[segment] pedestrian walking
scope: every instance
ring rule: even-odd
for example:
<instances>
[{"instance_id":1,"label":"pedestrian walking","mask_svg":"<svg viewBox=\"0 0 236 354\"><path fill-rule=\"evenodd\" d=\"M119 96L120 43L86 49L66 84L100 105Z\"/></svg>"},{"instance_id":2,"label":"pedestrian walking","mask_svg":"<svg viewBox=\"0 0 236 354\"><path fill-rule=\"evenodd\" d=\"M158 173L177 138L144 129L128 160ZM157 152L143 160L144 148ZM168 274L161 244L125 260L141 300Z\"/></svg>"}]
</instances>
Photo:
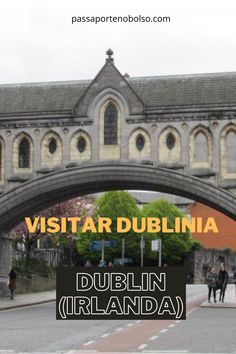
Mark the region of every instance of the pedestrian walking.
<instances>
[{"instance_id":1,"label":"pedestrian walking","mask_svg":"<svg viewBox=\"0 0 236 354\"><path fill-rule=\"evenodd\" d=\"M106 267L107 265L105 260L101 259L98 265L98 267Z\"/></svg>"},{"instance_id":2,"label":"pedestrian walking","mask_svg":"<svg viewBox=\"0 0 236 354\"><path fill-rule=\"evenodd\" d=\"M220 269L218 273L218 279L220 290L220 294L219 301L222 301L222 304L224 301L225 293L228 282L229 276L227 270L225 268L224 264L221 264Z\"/></svg>"},{"instance_id":3,"label":"pedestrian walking","mask_svg":"<svg viewBox=\"0 0 236 354\"><path fill-rule=\"evenodd\" d=\"M12 268L9 274L9 284L8 286L10 290L11 300L13 300L15 295L16 283L17 274L16 273L14 269Z\"/></svg>"},{"instance_id":4,"label":"pedestrian walking","mask_svg":"<svg viewBox=\"0 0 236 354\"><path fill-rule=\"evenodd\" d=\"M216 297L217 278L217 274L215 269L213 265L212 267L209 268L206 275L206 283L208 286L208 301L210 304L211 300L211 295L213 292L214 302L217 302Z\"/></svg>"}]
</instances>

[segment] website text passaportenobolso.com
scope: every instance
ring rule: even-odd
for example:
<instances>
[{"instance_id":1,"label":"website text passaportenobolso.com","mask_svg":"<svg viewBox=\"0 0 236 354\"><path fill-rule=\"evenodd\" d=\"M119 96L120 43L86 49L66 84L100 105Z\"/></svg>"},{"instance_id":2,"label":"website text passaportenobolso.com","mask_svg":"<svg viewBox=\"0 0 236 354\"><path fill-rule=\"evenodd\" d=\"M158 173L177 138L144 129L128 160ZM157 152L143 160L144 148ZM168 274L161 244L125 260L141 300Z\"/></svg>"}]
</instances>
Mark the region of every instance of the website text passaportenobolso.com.
<instances>
[{"instance_id":1,"label":"website text passaportenobolso.com","mask_svg":"<svg viewBox=\"0 0 236 354\"><path fill-rule=\"evenodd\" d=\"M128 15L126 16L72 16L71 19L72 24L79 23L90 23L94 24L109 23L167 23L171 22L171 17L169 16L146 16L140 15L134 16Z\"/></svg>"}]
</instances>

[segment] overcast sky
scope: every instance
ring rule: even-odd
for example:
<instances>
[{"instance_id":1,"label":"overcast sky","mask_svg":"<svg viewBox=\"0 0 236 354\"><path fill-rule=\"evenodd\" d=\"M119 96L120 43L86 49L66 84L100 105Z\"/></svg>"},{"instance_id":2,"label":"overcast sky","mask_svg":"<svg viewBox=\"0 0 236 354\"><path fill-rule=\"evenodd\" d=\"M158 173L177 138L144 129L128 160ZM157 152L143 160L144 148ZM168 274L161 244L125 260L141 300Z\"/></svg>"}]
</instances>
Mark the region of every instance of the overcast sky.
<instances>
[{"instance_id":1,"label":"overcast sky","mask_svg":"<svg viewBox=\"0 0 236 354\"><path fill-rule=\"evenodd\" d=\"M123 74L127 72L130 76L146 76L213 72L236 71L236 0L221 1L215 0L162 0L121 0L117 1L107 0L16 0L6 1L2 0L0 7L0 83L92 79L104 63L106 50L110 47L114 50L115 64ZM133 16L140 14L146 16L171 16L171 22L155 24L146 23L134 24L129 23L97 24L71 24L71 16L125 16L129 14Z\"/></svg>"}]
</instances>

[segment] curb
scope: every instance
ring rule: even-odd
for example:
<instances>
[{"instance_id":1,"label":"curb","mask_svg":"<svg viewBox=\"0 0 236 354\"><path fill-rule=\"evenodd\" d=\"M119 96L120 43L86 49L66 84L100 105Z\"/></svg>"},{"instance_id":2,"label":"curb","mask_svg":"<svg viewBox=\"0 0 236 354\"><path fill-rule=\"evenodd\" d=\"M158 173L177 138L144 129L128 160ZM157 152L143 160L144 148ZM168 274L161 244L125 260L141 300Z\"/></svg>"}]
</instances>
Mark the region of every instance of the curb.
<instances>
[{"instance_id":1,"label":"curb","mask_svg":"<svg viewBox=\"0 0 236 354\"><path fill-rule=\"evenodd\" d=\"M220 308L224 309L229 308L236 308L236 303L226 303L222 304L221 302L221 304L215 303L209 304L208 302L206 303L205 301L198 307L203 308Z\"/></svg>"},{"instance_id":2,"label":"curb","mask_svg":"<svg viewBox=\"0 0 236 354\"><path fill-rule=\"evenodd\" d=\"M236 308L236 296L234 287L230 286L232 285L230 283L229 286L226 291L225 296L225 301L224 303L217 301L218 302L214 303L215 302L209 303L207 299L201 303L199 307L202 308ZM217 295L217 300L218 298L218 293Z\"/></svg>"},{"instance_id":3,"label":"curb","mask_svg":"<svg viewBox=\"0 0 236 354\"><path fill-rule=\"evenodd\" d=\"M57 300L55 299L50 299L48 300L36 301L36 302L21 304L15 304L14 306L14 304L10 306L0 307L0 312L6 310L14 309L37 305L47 303L54 302Z\"/></svg>"}]
</instances>

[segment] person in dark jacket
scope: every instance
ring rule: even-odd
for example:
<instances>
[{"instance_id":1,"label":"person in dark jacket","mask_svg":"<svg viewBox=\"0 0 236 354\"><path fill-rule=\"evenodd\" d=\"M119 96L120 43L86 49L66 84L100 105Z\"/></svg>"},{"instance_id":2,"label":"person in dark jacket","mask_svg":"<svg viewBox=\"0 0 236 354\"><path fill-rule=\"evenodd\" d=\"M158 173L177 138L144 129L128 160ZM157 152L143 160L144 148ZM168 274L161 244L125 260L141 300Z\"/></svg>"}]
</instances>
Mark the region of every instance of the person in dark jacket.
<instances>
[{"instance_id":1,"label":"person in dark jacket","mask_svg":"<svg viewBox=\"0 0 236 354\"><path fill-rule=\"evenodd\" d=\"M213 291L214 302L217 302L216 297L217 278L217 274L215 269L213 266L209 268L206 275L206 282L208 286L208 301L210 304L211 300L211 295Z\"/></svg>"},{"instance_id":2,"label":"person in dark jacket","mask_svg":"<svg viewBox=\"0 0 236 354\"><path fill-rule=\"evenodd\" d=\"M220 294L219 301L222 301L222 304L224 301L225 293L229 278L228 273L225 268L224 264L222 264L218 273L218 279L220 290Z\"/></svg>"},{"instance_id":3,"label":"person in dark jacket","mask_svg":"<svg viewBox=\"0 0 236 354\"><path fill-rule=\"evenodd\" d=\"M9 274L9 287L11 296L11 300L15 299L14 298L16 286L16 281L17 275L14 269L11 269L10 273Z\"/></svg>"}]
</instances>

